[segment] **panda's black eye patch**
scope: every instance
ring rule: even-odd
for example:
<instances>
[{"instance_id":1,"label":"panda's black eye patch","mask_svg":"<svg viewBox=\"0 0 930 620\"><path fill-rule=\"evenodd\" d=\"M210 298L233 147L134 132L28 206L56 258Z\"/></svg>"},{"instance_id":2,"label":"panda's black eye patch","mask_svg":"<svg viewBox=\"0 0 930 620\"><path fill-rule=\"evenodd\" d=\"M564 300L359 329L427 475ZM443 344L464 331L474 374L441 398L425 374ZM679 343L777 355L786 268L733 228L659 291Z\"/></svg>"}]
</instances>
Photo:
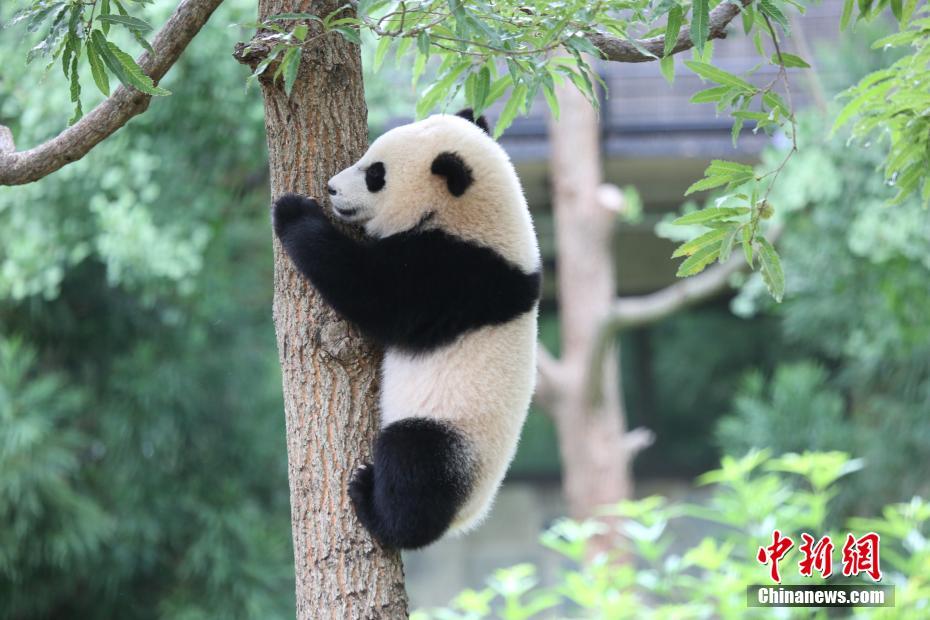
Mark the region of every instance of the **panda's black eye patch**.
<instances>
[{"instance_id":1,"label":"panda's black eye patch","mask_svg":"<svg viewBox=\"0 0 930 620\"><path fill-rule=\"evenodd\" d=\"M386 172L384 164L381 162L377 162L370 165L365 172L365 180L367 188L372 193L380 191L385 185L385 176Z\"/></svg>"}]
</instances>

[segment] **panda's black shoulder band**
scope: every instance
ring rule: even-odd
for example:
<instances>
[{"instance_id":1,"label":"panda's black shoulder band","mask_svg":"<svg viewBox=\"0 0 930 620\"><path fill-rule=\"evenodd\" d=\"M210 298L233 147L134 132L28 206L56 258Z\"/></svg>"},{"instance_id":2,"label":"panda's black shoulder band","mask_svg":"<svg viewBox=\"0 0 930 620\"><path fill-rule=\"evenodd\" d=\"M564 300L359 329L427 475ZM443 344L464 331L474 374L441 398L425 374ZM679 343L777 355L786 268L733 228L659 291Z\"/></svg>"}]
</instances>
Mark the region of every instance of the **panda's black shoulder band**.
<instances>
[{"instance_id":1,"label":"panda's black shoulder band","mask_svg":"<svg viewBox=\"0 0 930 620\"><path fill-rule=\"evenodd\" d=\"M316 201L304 197L289 195L277 200L274 211L275 231L293 262L337 311L378 342L413 352L424 352L449 343L466 332L486 326L505 323L532 309L539 298L541 277L538 271L527 273L490 248L464 240L439 230L412 230L379 240L358 241L347 236L331 224Z\"/></svg>"}]
</instances>

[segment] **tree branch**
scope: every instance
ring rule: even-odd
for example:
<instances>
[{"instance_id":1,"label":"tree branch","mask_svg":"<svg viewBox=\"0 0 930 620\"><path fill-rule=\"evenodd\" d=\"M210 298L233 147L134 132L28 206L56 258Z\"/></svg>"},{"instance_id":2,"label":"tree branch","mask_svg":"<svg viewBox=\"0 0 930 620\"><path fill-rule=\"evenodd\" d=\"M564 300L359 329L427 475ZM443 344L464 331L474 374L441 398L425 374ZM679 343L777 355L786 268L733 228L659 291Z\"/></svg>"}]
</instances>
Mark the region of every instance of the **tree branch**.
<instances>
[{"instance_id":1,"label":"tree branch","mask_svg":"<svg viewBox=\"0 0 930 620\"><path fill-rule=\"evenodd\" d=\"M733 274L746 270L748 265L743 257L734 253L726 263L716 265L695 276L689 277L648 295L632 297L620 297L615 301L612 312L605 325L604 331L608 336L619 330L654 323L688 307L715 297L728 287L730 278ZM779 225L772 228L767 236L770 242L774 244L780 235L783 228Z\"/></svg>"},{"instance_id":2,"label":"tree branch","mask_svg":"<svg viewBox=\"0 0 930 620\"><path fill-rule=\"evenodd\" d=\"M36 181L72 162L79 160L100 142L115 132L133 117L147 109L151 96L121 85L116 91L76 123L45 143L27 151L15 152L11 149L5 152L0 144L0 185L17 185ZM201 29L222 0L183 0L152 42L155 53L144 52L137 61L142 70L157 84L178 59L191 40ZM4 142L3 138L8 129L3 127L0 131L0 143ZM11 135L8 143L13 144Z\"/></svg>"},{"instance_id":3,"label":"tree branch","mask_svg":"<svg viewBox=\"0 0 930 620\"><path fill-rule=\"evenodd\" d=\"M664 35L632 42L605 34L594 34L587 37L601 52L606 60L629 63L646 62L661 59L664 53ZM709 15L709 40L726 37L726 27L740 12L742 7L750 4L753 0L723 0ZM690 28L683 28L680 32L675 44L670 53L675 54L690 49L693 45L691 38ZM651 54L643 53L640 49L644 49Z\"/></svg>"}]
</instances>

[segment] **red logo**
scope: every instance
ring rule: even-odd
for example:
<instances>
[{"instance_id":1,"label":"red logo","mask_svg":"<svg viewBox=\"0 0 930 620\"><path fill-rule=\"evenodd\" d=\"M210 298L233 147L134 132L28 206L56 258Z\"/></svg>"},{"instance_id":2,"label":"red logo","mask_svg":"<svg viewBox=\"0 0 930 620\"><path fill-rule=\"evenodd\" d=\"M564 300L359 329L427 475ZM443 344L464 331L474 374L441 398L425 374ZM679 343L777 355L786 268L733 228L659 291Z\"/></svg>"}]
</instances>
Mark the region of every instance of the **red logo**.
<instances>
[{"instance_id":1,"label":"red logo","mask_svg":"<svg viewBox=\"0 0 930 620\"><path fill-rule=\"evenodd\" d=\"M770 572L772 580L777 583L781 583L778 567L778 561L793 547L794 543L789 537L783 537L780 531L776 529L773 533L773 543L767 547L760 547L757 554L757 560L763 564L771 563Z\"/></svg>"},{"instance_id":2,"label":"red logo","mask_svg":"<svg viewBox=\"0 0 930 620\"><path fill-rule=\"evenodd\" d=\"M873 581L880 581L881 575L879 554L880 538L878 534L871 532L857 539L850 532L843 547L843 576L854 576L863 572L869 575Z\"/></svg>"},{"instance_id":3,"label":"red logo","mask_svg":"<svg viewBox=\"0 0 930 620\"><path fill-rule=\"evenodd\" d=\"M878 534L870 532L857 539L852 533L848 533L842 549L842 575L847 576L856 576L863 572L874 581L880 581L882 576L879 557L880 539ZM818 540L808 533L801 533L803 543L797 548L803 556L798 563L799 575L810 577L816 572L824 579L833 574L833 557L834 545L829 535ZM778 562L794 547L794 541L777 529L772 534L772 544L763 547L759 547L756 558L759 563L770 566L770 575L773 582L781 583Z\"/></svg>"}]
</instances>

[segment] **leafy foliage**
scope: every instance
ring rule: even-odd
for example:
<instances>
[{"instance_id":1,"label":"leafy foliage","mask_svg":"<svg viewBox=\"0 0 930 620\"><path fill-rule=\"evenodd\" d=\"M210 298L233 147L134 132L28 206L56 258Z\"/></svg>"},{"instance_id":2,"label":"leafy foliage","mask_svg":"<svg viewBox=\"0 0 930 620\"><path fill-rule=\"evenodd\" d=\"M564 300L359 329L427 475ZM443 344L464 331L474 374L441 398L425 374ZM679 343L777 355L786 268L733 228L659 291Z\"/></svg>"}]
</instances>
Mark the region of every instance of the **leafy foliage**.
<instances>
[{"instance_id":1,"label":"leafy foliage","mask_svg":"<svg viewBox=\"0 0 930 620\"><path fill-rule=\"evenodd\" d=\"M853 137L864 140L875 137L888 143L888 154L881 166L888 184L898 189L891 204L899 204L912 194L919 192L925 208L930 206L930 118L927 113L930 102L930 6L923 4L919 7L912 1L891 3L901 26L900 32L878 39L873 45L874 49L907 48L908 53L888 67L871 73L843 94L848 101L835 120L834 131L849 123L853 122Z\"/></svg>"},{"instance_id":2,"label":"leafy foliage","mask_svg":"<svg viewBox=\"0 0 930 620\"><path fill-rule=\"evenodd\" d=\"M69 124L73 124L83 116L80 79L78 70L83 51L91 70L94 83L105 97L110 94L108 72L125 85L150 95L161 96L171 94L167 90L154 85L152 79L143 72L131 55L125 52L109 35L111 26L116 26L134 39L143 49L151 51L151 46L145 37L152 28L147 21L129 14L122 0L33 0L28 6L15 13L2 27L6 28L23 22L30 33L47 27L45 35L27 54L27 63L43 57L47 59L46 72L59 58L64 76L70 87L71 100L74 104L74 113ZM148 4L152 0L126 0L138 4Z\"/></svg>"},{"instance_id":3,"label":"leafy foliage","mask_svg":"<svg viewBox=\"0 0 930 620\"><path fill-rule=\"evenodd\" d=\"M798 449L801 439L815 448L843 449L869 461L869 466L839 503L847 511L868 509L906 494L923 493L930 471L930 440L930 329L925 318L930 312L930 219L915 195L891 209L886 203L896 192L872 172L882 160L881 148L849 149L841 136L822 142L823 124L811 117L801 122L802 153L784 169L784 183L772 193L786 222L780 242L785 271L793 286L791 297L777 309L771 308L760 280L751 277L732 305L742 315L769 310L780 320L783 338L796 357L813 361L797 365L783 365L765 383L759 376L747 379L721 431L725 450L739 454L751 445L783 450ZM890 448L880 437L895 437L894 449ZM833 432L824 426L831 420Z\"/></svg>"},{"instance_id":4,"label":"leafy foliage","mask_svg":"<svg viewBox=\"0 0 930 620\"><path fill-rule=\"evenodd\" d=\"M241 86L246 73L231 61L218 71L215 59L229 54L238 33L228 28L205 29L171 72L173 96L165 99L80 160L38 183L0 190L0 617L139 618L292 618L294 594L280 381L269 314L271 257L262 108ZM24 143L34 143L57 131L59 112L70 96L69 85L52 81L40 88L19 88L38 81L41 66L10 62L0 83L0 114ZM226 0L220 19L243 20L255 10L251 0ZM177 3L164 0L145 8L155 21L166 18ZM11 57L17 41L0 36L0 56Z\"/></svg>"},{"instance_id":5,"label":"leafy foliage","mask_svg":"<svg viewBox=\"0 0 930 620\"><path fill-rule=\"evenodd\" d=\"M559 618L661 619L676 618L826 618L824 610L809 608L758 609L746 607L746 586L765 581L767 569L754 559L757 548L770 542L774 527L798 541L802 531L818 537L829 534L836 540L845 531L877 531L882 535L882 564L886 582L896 585L896 607L888 610L864 609L850 610L850 618L919 617L930 591L925 575L930 562L930 546L925 543L930 530L930 504L919 498L886 506L880 518L855 519L846 524L830 520L830 502L862 464L841 452L790 453L774 459L766 452L750 452L740 458L724 457L720 468L703 475L702 482L715 485L706 504L673 504L658 495L605 508L605 515L618 517L616 526L625 543L618 551L635 562L613 563L607 555L588 559L588 542L607 527L601 522L560 521L542 536L542 543L565 558L567 566L553 586L541 586L534 567L524 564L496 571L481 590L464 590L446 609L416 611L412 620L477 620L488 618L515 620L550 617L553 610ZM796 544L782 561L784 583L823 584L821 577L803 577L783 567L796 566L801 556ZM696 543L674 542L672 529L696 530L695 519L711 522L711 532ZM829 583L857 583L855 579L832 578Z\"/></svg>"}]
</instances>

